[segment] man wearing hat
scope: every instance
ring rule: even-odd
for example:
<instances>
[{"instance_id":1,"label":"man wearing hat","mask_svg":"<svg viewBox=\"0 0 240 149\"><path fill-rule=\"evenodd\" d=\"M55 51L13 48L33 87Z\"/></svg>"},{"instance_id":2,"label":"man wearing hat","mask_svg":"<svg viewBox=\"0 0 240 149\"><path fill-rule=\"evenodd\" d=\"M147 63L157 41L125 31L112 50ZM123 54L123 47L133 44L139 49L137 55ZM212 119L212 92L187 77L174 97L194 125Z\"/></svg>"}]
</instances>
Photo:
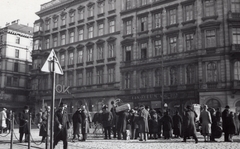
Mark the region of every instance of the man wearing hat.
<instances>
[{"instance_id":1,"label":"man wearing hat","mask_svg":"<svg viewBox=\"0 0 240 149\"><path fill-rule=\"evenodd\" d=\"M201 132L204 137L204 140L205 142L210 141L210 138L209 138L211 134L211 127L212 121L210 113L208 110L208 106L206 104L205 106L204 104L203 109L200 114L200 122L202 126L202 132Z\"/></svg>"},{"instance_id":2,"label":"man wearing hat","mask_svg":"<svg viewBox=\"0 0 240 149\"><path fill-rule=\"evenodd\" d=\"M222 124L224 135L224 141L226 142L230 142L229 136L228 125L228 118L230 113L228 104L225 108L225 109L222 113Z\"/></svg>"},{"instance_id":3,"label":"man wearing hat","mask_svg":"<svg viewBox=\"0 0 240 149\"><path fill-rule=\"evenodd\" d=\"M102 123L104 130L105 134L105 138L103 139L107 139L107 138L111 139L111 129L113 117L112 113L109 111L108 110L108 106L106 105L105 104L102 108Z\"/></svg>"},{"instance_id":4,"label":"man wearing hat","mask_svg":"<svg viewBox=\"0 0 240 149\"><path fill-rule=\"evenodd\" d=\"M64 104L62 103L61 102L59 108L55 113L55 118L54 116L55 121L54 126L54 149L55 147L61 139L63 142L63 148L66 149L67 149L67 145L68 133L67 128L68 130L69 124L68 115L66 111L65 109L64 111Z\"/></svg>"},{"instance_id":5,"label":"man wearing hat","mask_svg":"<svg viewBox=\"0 0 240 149\"><path fill-rule=\"evenodd\" d=\"M76 136L77 135L78 136L78 140L80 140L80 129L82 121L81 112L81 108L78 108L76 112L74 113L72 117L73 127L73 136L72 141L73 143Z\"/></svg>"},{"instance_id":6,"label":"man wearing hat","mask_svg":"<svg viewBox=\"0 0 240 149\"><path fill-rule=\"evenodd\" d=\"M8 109L4 108L3 109L0 113L0 131L2 134L7 127L6 122L7 116L6 112L7 110Z\"/></svg>"},{"instance_id":7,"label":"man wearing hat","mask_svg":"<svg viewBox=\"0 0 240 149\"><path fill-rule=\"evenodd\" d=\"M29 108L28 106L24 106L24 110L19 114L19 122L20 120L19 127L20 138L19 140L21 144L23 136L25 133L25 142L28 142L29 128L28 129L29 115Z\"/></svg>"}]
</instances>

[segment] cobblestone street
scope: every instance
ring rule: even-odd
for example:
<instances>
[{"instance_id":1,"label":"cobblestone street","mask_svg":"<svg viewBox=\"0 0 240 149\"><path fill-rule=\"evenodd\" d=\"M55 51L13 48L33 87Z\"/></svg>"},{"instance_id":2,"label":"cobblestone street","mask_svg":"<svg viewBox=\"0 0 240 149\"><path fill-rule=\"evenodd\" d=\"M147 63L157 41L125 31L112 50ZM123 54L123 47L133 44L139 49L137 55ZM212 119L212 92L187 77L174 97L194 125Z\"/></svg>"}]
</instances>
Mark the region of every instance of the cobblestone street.
<instances>
[{"instance_id":1,"label":"cobblestone street","mask_svg":"<svg viewBox=\"0 0 240 149\"><path fill-rule=\"evenodd\" d=\"M68 145L68 149L144 149L161 149L159 148L166 149L239 149L240 147L240 140L239 136L235 136L234 138L234 142L223 142L223 137L219 139L218 140L217 138L218 142L205 142L204 143L203 138L199 133L198 135L199 143L195 144L194 140L189 139L187 143L180 142L183 140L181 139L176 139L166 140L162 139L154 140L149 140L146 142L140 142L137 140L128 140L130 141L122 140L118 140L114 139L110 140L105 140L100 137L97 137L91 134L89 134L89 139L85 142L81 142L77 141L74 143L69 140ZM35 143L33 141L31 144L31 149L44 149L46 144L36 145L40 143L41 138L38 135L38 129L32 129L32 135L34 139ZM19 135L18 133L18 129L15 129L15 131L16 137L14 137L14 140L13 149L27 149L29 144L25 143L19 143L16 138ZM10 147L10 135L6 136L8 137L0 137L0 149L9 149ZM56 147L56 149L62 149L62 142L60 142Z\"/></svg>"}]
</instances>

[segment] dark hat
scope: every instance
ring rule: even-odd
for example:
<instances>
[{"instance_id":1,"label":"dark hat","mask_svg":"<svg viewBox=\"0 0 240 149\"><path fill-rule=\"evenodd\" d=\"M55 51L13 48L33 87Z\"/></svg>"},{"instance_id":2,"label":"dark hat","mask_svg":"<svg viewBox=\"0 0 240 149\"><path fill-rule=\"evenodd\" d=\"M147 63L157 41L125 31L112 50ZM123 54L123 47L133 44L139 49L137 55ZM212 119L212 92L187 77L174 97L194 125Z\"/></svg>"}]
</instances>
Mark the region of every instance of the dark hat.
<instances>
[{"instance_id":1,"label":"dark hat","mask_svg":"<svg viewBox=\"0 0 240 149\"><path fill-rule=\"evenodd\" d=\"M112 106L114 103L114 101L111 101Z\"/></svg>"},{"instance_id":2,"label":"dark hat","mask_svg":"<svg viewBox=\"0 0 240 149\"><path fill-rule=\"evenodd\" d=\"M24 108L25 109L29 109L29 106L25 105Z\"/></svg>"},{"instance_id":3,"label":"dark hat","mask_svg":"<svg viewBox=\"0 0 240 149\"><path fill-rule=\"evenodd\" d=\"M228 105L224 108L229 109L230 107Z\"/></svg>"},{"instance_id":4,"label":"dark hat","mask_svg":"<svg viewBox=\"0 0 240 149\"><path fill-rule=\"evenodd\" d=\"M59 107L63 107L64 105L62 101L59 106Z\"/></svg>"}]
</instances>

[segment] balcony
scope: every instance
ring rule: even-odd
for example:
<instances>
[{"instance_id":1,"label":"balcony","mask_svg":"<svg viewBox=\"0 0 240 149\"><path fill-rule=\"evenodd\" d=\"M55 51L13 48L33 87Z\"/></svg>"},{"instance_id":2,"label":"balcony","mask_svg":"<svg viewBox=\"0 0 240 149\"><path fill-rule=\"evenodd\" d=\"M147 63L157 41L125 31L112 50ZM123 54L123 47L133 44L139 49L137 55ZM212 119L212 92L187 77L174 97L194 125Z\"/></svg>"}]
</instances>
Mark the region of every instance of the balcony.
<instances>
[{"instance_id":1,"label":"balcony","mask_svg":"<svg viewBox=\"0 0 240 149\"><path fill-rule=\"evenodd\" d=\"M230 12L232 11L228 12L228 20L240 20L240 13Z\"/></svg>"},{"instance_id":2,"label":"balcony","mask_svg":"<svg viewBox=\"0 0 240 149\"><path fill-rule=\"evenodd\" d=\"M240 89L240 80L234 80L233 83L233 89Z\"/></svg>"},{"instance_id":3,"label":"balcony","mask_svg":"<svg viewBox=\"0 0 240 149\"><path fill-rule=\"evenodd\" d=\"M218 82L208 82L207 84L207 88L210 89L217 89L218 87Z\"/></svg>"}]
</instances>

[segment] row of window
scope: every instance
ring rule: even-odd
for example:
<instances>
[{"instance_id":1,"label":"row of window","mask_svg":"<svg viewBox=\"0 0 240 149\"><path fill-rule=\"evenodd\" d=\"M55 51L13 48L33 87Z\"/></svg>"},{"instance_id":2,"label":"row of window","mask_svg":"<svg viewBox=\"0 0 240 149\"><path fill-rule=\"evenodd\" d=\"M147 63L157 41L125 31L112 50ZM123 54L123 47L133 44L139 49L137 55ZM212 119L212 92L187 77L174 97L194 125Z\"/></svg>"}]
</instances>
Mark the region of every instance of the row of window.
<instances>
[{"instance_id":1,"label":"row of window","mask_svg":"<svg viewBox=\"0 0 240 149\"><path fill-rule=\"evenodd\" d=\"M140 72L139 73L137 78L139 83L139 88L146 88L150 86L152 86L150 83L151 82L153 81L153 86L158 87L162 85L162 80L164 80L163 84L166 86L173 86L183 84L193 84L197 83L197 80L198 70L196 65L189 65L185 67L184 66L184 70L185 71L180 71L180 67L175 66L168 68L163 68L163 72L162 69L158 69L151 71L146 71L144 70ZM206 65L206 82L210 82L209 83L218 81L218 73L219 73L216 62L211 62ZM125 73L124 76L124 88L126 89L130 89L133 82L132 83L133 79L132 73ZM184 77L184 83L181 83L180 79L181 76ZM183 72L185 73L182 75L179 74ZM154 79L151 81L150 80L150 79ZM163 74L161 73L164 72Z\"/></svg>"},{"instance_id":2,"label":"row of window","mask_svg":"<svg viewBox=\"0 0 240 149\"><path fill-rule=\"evenodd\" d=\"M152 20L151 21L152 25L148 25L150 24L149 15L147 14L139 15L137 22L138 22L138 30L139 32L146 31L150 29L149 27L152 26L152 29L162 28L164 26L163 22L165 22L162 18L166 18L167 23L166 24L166 26L176 25L178 23L181 13L178 12L178 6L176 5L173 7L167 7L166 10L166 16L165 15L161 9L160 10L152 11L151 16ZM196 10L197 10L195 5L193 1L192 3L187 3L183 5L183 12L184 12L182 17L184 22L192 21L196 19L195 13L196 15ZM204 3L204 16L207 17L215 16L217 15L216 8L216 0L205 0ZM133 25L134 25L131 18L123 20L124 24L124 35L128 35L133 33ZM235 12L240 13L240 1L238 0L232 0L232 12ZM125 6L131 6L132 1L131 0L127 0L127 3L131 3L127 5ZM146 1L143 2L146 4Z\"/></svg>"},{"instance_id":3,"label":"row of window","mask_svg":"<svg viewBox=\"0 0 240 149\"><path fill-rule=\"evenodd\" d=\"M178 33L176 35L172 34L169 36L167 36L167 48L164 48L163 43L163 38L156 38L152 40L152 43L148 43L148 40L144 41L140 41L142 42L138 44L138 52L137 50L138 55L137 59L144 59L153 56L159 56L163 53L164 55L168 54L172 54L180 52L179 49L179 38L180 40ZM208 48L217 47L219 38L218 37L218 30L214 29L212 30L206 30L204 33L204 38L205 48ZM189 51L194 50L198 47L196 47L196 42L197 42L195 33L191 33L187 32L189 33L184 33L183 42L184 51ZM123 46L124 48L124 60L127 61L131 61L133 58L133 49L134 49L132 45L126 45L128 46ZM240 28L232 28L232 44L240 44ZM149 47L153 47L151 52ZM149 54L151 53L152 55Z\"/></svg>"},{"instance_id":4,"label":"row of window","mask_svg":"<svg viewBox=\"0 0 240 149\"><path fill-rule=\"evenodd\" d=\"M7 76L6 79L6 86L13 87L25 87L29 88L30 86L30 82L29 80L28 82L26 78L22 78L15 76Z\"/></svg>"}]
</instances>

